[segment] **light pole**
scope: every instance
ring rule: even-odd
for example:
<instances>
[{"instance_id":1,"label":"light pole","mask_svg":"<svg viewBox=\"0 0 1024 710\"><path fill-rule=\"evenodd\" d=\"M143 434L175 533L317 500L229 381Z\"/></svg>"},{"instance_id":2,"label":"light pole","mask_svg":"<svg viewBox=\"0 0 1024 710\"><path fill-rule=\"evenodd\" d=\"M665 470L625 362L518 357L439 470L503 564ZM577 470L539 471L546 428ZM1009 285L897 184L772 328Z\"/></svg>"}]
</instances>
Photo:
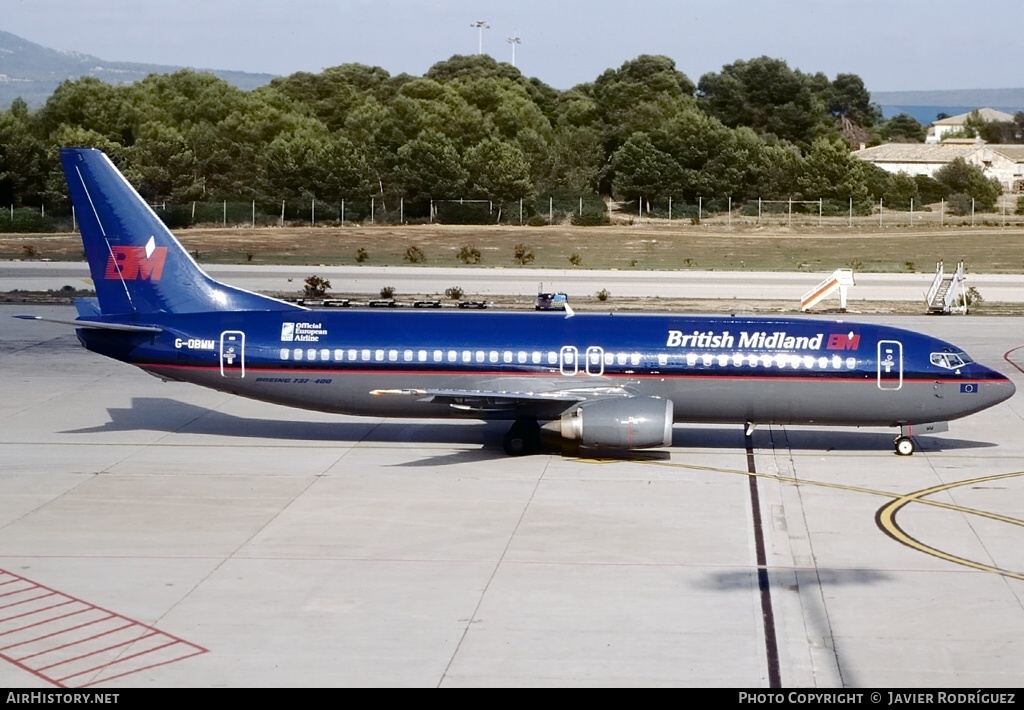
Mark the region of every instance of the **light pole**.
<instances>
[{"instance_id":1,"label":"light pole","mask_svg":"<svg viewBox=\"0 0 1024 710\"><path fill-rule=\"evenodd\" d=\"M518 35L517 30L512 37L508 37L506 40L512 47L512 66L515 67L515 53L516 45L521 44L521 40Z\"/></svg>"},{"instance_id":2,"label":"light pole","mask_svg":"<svg viewBox=\"0 0 1024 710\"><path fill-rule=\"evenodd\" d=\"M482 54L482 30L490 27L485 21L481 20L473 23L470 26L478 29L478 54Z\"/></svg>"}]
</instances>

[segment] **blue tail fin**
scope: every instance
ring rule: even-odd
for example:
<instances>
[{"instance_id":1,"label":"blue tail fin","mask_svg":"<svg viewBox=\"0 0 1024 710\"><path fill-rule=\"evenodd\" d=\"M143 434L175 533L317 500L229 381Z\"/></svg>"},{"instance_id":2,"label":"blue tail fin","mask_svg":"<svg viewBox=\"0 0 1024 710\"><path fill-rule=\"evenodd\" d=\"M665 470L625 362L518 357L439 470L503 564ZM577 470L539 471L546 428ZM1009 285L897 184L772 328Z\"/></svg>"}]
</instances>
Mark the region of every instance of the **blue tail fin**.
<instances>
[{"instance_id":1,"label":"blue tail fin","mask_svg":"<svg viewBox=\"0 0 1024 710\"><path fill-rule=\"evenodd\" d=\"M219 310L291 310L300 307L216 282L201 269L102 151L83 148L61 148L60 155L102 314L192 313Z\"/></svg>"}]
</instances>

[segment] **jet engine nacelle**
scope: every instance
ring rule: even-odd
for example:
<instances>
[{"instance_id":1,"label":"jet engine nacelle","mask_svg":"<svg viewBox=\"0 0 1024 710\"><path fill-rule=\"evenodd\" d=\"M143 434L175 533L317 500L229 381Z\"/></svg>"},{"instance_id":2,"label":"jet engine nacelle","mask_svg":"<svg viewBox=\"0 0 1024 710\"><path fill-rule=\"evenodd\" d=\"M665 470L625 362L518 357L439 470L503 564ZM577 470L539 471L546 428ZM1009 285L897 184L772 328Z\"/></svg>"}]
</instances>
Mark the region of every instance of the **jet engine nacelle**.
<instances>
[{"instance_id":1,"label":"jet engine nacelle","mask_svg":"<svg viewBox=\"0 0 1024 710\"><path fill-rule=\"evenodd\" d=\"M673 405L672 400L655 397L625 397L595 400L583 403L560 417L560 433L563 438L580 442L583 446L600 448L633 449L672 445Z\"/></svg>"}]
</instances>

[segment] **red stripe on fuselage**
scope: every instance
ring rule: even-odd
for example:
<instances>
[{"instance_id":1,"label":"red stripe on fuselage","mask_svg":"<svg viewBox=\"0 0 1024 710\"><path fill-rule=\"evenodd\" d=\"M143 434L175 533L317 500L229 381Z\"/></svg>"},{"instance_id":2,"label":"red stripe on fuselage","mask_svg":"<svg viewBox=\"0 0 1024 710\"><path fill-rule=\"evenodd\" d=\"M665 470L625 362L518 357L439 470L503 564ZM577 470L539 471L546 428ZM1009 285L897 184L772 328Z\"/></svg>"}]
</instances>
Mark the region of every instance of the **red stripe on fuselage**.
<instances>
[{"instance_id":1,"label":"red stripe on fuselage","mask_svg":"<svg viewBox=\"0 0 1024 710\"><path fill-rule=\"evenodd\" d=\"M572 375L564 375L556 369L548 372L532 372L492 370L453 370L371 369L307 368L272 368L246 365L246 373L286 376L290 374L340 376L362 375L367 376L466 376L487 377L548 377L557 376L567 378L613 378L636 379L640 378L675 379L787 381L827 380L831 382L864 382L877 383L877 376L874 372L857 375L833 374L828 372L810 373L802 375L711 374L697 373L634 373L606 372L601 375L588 375L583 369ZM916 378L904 372L903 383L949 384L990 382L990 379L966 378L959 379L937 378L925 373ZM206 366L131 362L139 368L220 372L219 365ZM994 381L1004 381L1005 377Z\"/></svg>"}]
</instances>

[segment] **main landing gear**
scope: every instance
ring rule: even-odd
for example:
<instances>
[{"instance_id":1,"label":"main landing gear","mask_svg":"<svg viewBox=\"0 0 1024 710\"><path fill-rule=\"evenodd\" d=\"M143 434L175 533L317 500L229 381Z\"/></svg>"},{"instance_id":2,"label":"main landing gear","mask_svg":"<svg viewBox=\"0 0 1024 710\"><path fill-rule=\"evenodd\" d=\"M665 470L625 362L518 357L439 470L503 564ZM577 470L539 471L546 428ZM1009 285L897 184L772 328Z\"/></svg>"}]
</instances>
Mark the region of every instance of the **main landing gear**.
<instances>
[{"instance_id":1,"label":"main landing gear","mask_svg":"<svg viewBox=\"0 0 1024 710\"><path fill-rule=\"evenodd\" d=\"M536 419L527 417L517 418L503 439L503 449L509 456L518 456L535 453L541 449L541 442L540 427Z\"/></svg>"},{"instance_id":2,"label":"main landing gear","mask_svg":"<svg viewBox=\"0 0 1024 710\"><path fill-rule=\"evenodd\" d=\"M908 436L902 436L902 435L895 438L894 442L895 454L903 456L908 456L914 453L916 446L912 438Z\"/></svg>"}]
</instances>

